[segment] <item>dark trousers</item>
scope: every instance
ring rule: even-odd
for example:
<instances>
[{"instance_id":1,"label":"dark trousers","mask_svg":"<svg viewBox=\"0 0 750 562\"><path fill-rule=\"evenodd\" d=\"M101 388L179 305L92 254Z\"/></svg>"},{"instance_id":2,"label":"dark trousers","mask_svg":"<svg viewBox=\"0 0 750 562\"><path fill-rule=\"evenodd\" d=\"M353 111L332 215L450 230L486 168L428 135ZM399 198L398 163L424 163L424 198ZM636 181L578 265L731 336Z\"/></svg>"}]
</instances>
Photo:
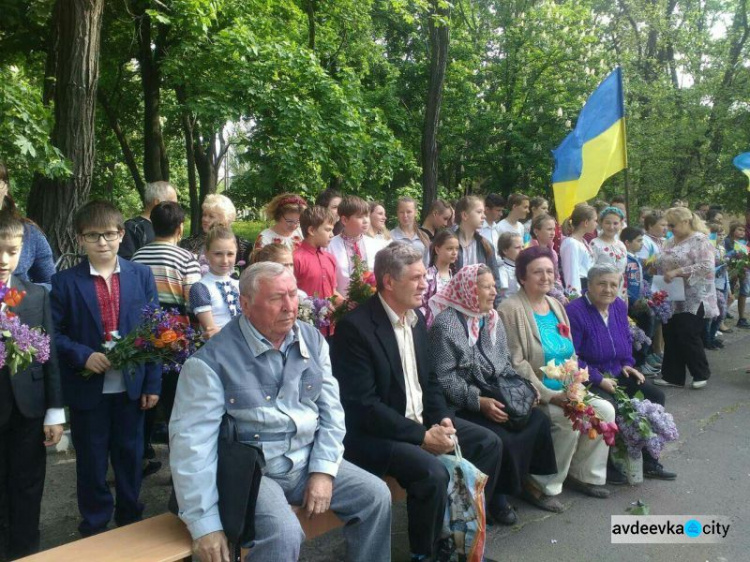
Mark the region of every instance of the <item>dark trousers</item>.
<instances>
[{"instance_id":1,"label":"dark trousers","mask_svg":"<svg viewBox=\"0 0 750 562\"><path fill-rule=\"evenodd\" d=\"M653 340L656 326L655 314L649 309L649 310L637 312L633 310L633 307L629 307L628 315L635 321L637 326L642 330L649 339ZM643 365L647 356L651 353L652 348L650 345L644 346L638 351L633 350L633 357L637 366Z\"/></svg>"},{"instance_id":2,"label":"dark trousers","mask_svg":"<svg viewBox=\"0 0 750 562\"><path fill-rule=\"evenodd\" d=\"M686 380L686 367L690 372L694 381L706 380L710 378L710 370L703 343L704 321L704 310L702 304L697 314L685 313L674 314L667 323L663 325L663 333L665 345L662 372L663 379L673 384L684 385Z\"/></svg>"},{"instance_id":3,"label":"dark trousers","mask_svg":"<svg viewBox=\"0 0 750 562\"><path fill-rule=\"evenodd\" d=\"M156 407L146 411L144 417L144 455L152 447L151 442L153 430L156 420L158 411L162 412L166 423L168 424L170 420L175 398L179 372L170 371L163 374L162 381L162 387L159 401Z\"/></svg>"},{"instance_id":4,"label":"dark trousers","mask_svg":"<svg viewBox=\"0 0 750 562\"><path fill-rule=\"evenodd\" d=\"M46 469L46 453L44 445L43 418L27 418L22 415L13 401L12 411L9 418L0 428L0 561L7 555L11 560L35 553L39 550L39 528L40 512Z\"/></svg>"},{"instance_id":5,"label":"dark trousers","mask_svg":"<svg viewBox=\"0 0 750 562\"><path fill-rule=\"evenodd\" d=\"M449 473L438 458L416 445L402 442L395 442L391 459L386 474L394 477L407 492L408 533L412 554L431 555L436 541L440 538L448 495ZM485 490L485 497L488 503L493 496L502 459L502 441L491 431L456 417L455 422L459 443L463 456L489 477Z\"/></svg>"},{"instance_id":6,"label":"dark trousers","mask_svg":"<svg viewBox=\"0 0 750 562\"><path fill-rule=\"evenodd\" d=\"M78 506L83 520L79 526L80 534L88 536L105 530L114 513L116 523L120 526L140 520L144 506L138 502L142 478L143 432L144 414L138 401L130 400L125 393L104 394L98 405L92 410L70 410L71 433L76 452L77 490ZM109 460L112 465L115 477L116 505L106 480Z\"/></svg>"}]
</instances>

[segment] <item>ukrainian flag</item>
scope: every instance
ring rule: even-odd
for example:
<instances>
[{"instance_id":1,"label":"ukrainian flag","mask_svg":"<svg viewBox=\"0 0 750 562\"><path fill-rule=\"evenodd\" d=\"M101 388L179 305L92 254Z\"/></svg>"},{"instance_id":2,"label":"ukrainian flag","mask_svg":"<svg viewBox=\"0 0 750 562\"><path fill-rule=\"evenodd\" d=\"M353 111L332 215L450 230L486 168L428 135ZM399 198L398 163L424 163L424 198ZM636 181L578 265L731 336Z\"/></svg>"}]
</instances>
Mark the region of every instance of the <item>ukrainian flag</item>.
<instances>
[{"instance_id":1,"label":"ukrainian flag","mask_svg":"<svg viewBox=\"0 0 750 562\"><path fill-rule=\"evenodd\" d=\"M552 178L556 210L560 222L569 217L577 204L594 198L605 180L627 166L624 102L621 69L618 67L605 79L587 101L580 114L575 128L553 152L555 160L555 167Z\"/></svg>"},{"instance_id":2,"label":"ukrainian flag","mask_svg":"<svg viewBox=\"0 0 750 562\"><path fill-rule=\"evenodd\" d=\"M747 175L750 180L750 152L746 152L748 153L743 153L737 156L733 159L733 164L746 175ZM748 191L750 191L750 183L748 186Z\"/></svg>"}]
</instances>

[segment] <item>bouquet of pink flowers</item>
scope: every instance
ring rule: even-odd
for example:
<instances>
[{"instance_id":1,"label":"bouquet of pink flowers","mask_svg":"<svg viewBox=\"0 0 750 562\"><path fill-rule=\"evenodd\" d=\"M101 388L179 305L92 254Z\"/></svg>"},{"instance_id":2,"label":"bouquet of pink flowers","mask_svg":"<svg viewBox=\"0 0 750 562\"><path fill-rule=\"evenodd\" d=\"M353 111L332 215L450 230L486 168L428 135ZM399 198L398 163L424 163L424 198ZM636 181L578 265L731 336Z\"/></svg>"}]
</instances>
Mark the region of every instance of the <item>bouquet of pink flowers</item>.
<instances>
[{"instance_id":1,"label":"bouquet of pink flowers","mask_svg":"<svg viewBox=\"0 0 750 562\"><path fill-rule=\"evenodd\" d=\"M367 268L367 264L357 256L353 256L353 269L350 278L350 283L348 288L347 297L340 305L336 307L331 316L334 322L338 321L349 312L370 298L376 291L376 282L374 274Z\"/></svg>"},{"instance_id":2,"label":"bouquet of pink flowers","mask_svg":"<svg viewBox=\"0 0 750 562\"><path fill-rule=\"evenodd\" d=\"M557 366L553 360L541 369L547 378L557 381L562 384L567 400L564 410L564 414L571 422L574 429L588 435L589 439L594 439L598 434L602 435L605 442L608 446L613 446L618 429L616 422L606 422L599 417L595 409L590 403L592 397L587 390L584 385L589 379L588 369L579 367L577 358L574 356Z\"/></svg>"},{"instance_id":3,"label":"bouquet of pink flowers","mask_svg":"<svg viewBox=\"0 0 750 562\"><path fill-rule=\"evenodd\" d=\"M17 315L7 308L19 305L25 296L25 292L0 284L0 302L5 305L0 313L0 368L7 366L11 375L15 375L18 371L28 368L33 362L44 363L49 360L50 352L50 337L38 327L33 328L21 323Z\"/></svg>"}]
</instances>

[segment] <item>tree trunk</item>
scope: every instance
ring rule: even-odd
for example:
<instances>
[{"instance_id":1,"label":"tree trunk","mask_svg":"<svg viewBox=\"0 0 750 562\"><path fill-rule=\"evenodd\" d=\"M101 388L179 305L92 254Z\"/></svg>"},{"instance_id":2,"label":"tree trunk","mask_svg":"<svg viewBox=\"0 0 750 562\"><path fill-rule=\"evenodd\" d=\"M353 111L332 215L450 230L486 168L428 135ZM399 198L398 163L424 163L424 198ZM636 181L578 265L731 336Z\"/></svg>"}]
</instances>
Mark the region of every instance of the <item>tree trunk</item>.
<instances>
[{"instance_id":1,"label":"tree trunk","mask_svg":"<svg viewBox=\"0 0 750 562\"><path fill-rule=\"evenodd\" d=\"M216 192L218 181L218 163L215 157L215 152L213 144L213 135L205 144L206 146L197 139L194 144L195 165L198 171L199 185L199 199L201 205L207 195L211 194Z\"/></svg>"},{"instance_id":2,"label":"tree trunk","mask_svg":"<svg viewBox=\"0 0 750 562\"><path fill-rule=\"evenodd\" d=\"M201 217L201 201L199 197L196 175L196 167L194 142L194 119L185 105L186 97L185 91L183 86L177 86L175 91L178 102L182 105L181 112L181 119L185 144L189 189L191 226L190 233L191 235L199 233Z\"/></svg>"},{"instance_id":3,"label":"tree trunk","mask_svg":"<svg viewBox=\"0 0 750 562\"><path fill-rule=\"evenodd\" d=\"M56 180L39 177L35 178L29 196L28 208L30 218L39 224L46 233L53 251L59 253L76 251L75 235L72 226L72 217L88 198L90 192L95 158L95 112L99 65L100 37L104 0L58 0L55 7L52 23L57 45L54 98L55 122L51 137L52 142L71 163L72 175L68 179Z\"/></svg>"},{"instance_id":4,"label":"tree trunk","mask_svg":"<svg viewBox=\"0 0 750 562\"><path fill-rule=\"evenodd\" d=\"M99 101L108 122L120 145L126 165L131 174L136 188L140 196L142 201L145 201L145 183L141 176L139 168L134 155L130 147L127 139L120 126L119 121L115 112L108 101L104 96L100 95Z\"/></svg>"},{"instance_id":5,"label":"tree trunk","mask_svg":"<svg viewBox=\"0 0 750 562\"><path fill-rule=\"evenodd\" d=\"M449 35L449 29L448 20L450 12L448 7L439 0L433 0L428 22L430 53L429 82L427 96L424 126L421 146L423 195L422 204L422 214L426 215L431 204L437 199L438 185L438 153L437 138L441 105L448 59Z\"/></svg>"},{"instance_id":6,"label":"tree trunk","mask_svg":"<svg viewBox=\"0 0 750 562\"><path fill-rule=\"evenodd\" d=\"M135 22L136 34L139 43L138 50L138 57L144 101L144 174L146 182L163 181L169 181L169 165L162 133L161 123L160 102L161 74L161 61L163 37L153 37L151 17L147 13L151 3L147 0L135 0L133 4L133 11L136 15Z\"/></svg>"}]
</instances>

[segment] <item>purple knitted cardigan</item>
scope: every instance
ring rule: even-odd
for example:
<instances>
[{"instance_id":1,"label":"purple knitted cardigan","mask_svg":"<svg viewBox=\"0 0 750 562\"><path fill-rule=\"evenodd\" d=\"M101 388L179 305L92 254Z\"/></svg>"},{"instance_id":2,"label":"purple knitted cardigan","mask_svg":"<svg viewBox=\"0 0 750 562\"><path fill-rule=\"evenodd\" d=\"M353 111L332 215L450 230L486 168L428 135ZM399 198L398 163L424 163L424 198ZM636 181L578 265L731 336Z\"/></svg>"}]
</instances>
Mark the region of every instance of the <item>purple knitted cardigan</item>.
<instances>
[{"instance_id":1,"label":"purple knitted cardigan","mask_svg":"<svg viewBox=\"0 0 750 562\"><path fill-rule=\"evenodd\" d=\"M610 305L607 325L594 305L584 296L573 301L566 308L570 323L575 350L581 367L588 367L591 385L599 386L604 372L619 377L624 366L634 366L627 313L627 306L623 300L618 298Z\"/></svg>"}]
</instances>

